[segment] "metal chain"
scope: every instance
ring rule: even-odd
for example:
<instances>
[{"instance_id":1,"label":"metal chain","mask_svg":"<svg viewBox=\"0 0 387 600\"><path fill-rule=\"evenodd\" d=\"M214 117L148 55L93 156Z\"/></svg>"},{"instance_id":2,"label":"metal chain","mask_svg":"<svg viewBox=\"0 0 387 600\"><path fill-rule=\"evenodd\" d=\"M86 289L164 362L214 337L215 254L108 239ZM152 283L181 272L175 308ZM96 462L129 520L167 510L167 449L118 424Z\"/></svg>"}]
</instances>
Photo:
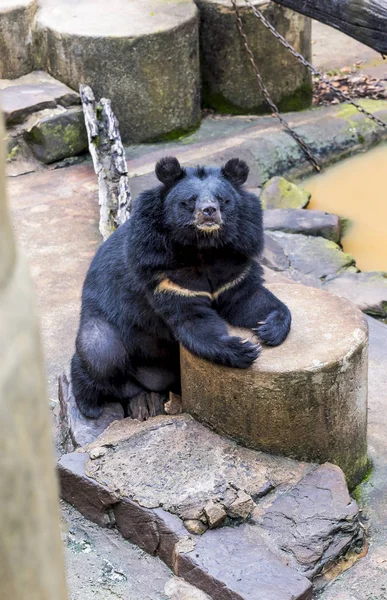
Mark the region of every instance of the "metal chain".
<instances>
[{"instance_id":1,"label":"metal chain","mask_svg":"<svg viewBox=\"0 0 387 600\"><path fill-rule=\"evenodd\" d=\"M283 37L265 17L260 10L255 7L250 0L245 0L246 4L250 7L255 15L263 24L281 43L284 46L289 50L294 57L306 67L316 76L333 90L339 98L340 98L345 102L354 106L357 110L365 115L368 119L372 120L380 126L387 129L387 123L383 121L365 109L348 94L336 88L331 81L325 78L323 74L314 68L312 64L307 61L301 54L297 52L289 42ZM235 9L235 1L231 0L233 4Z\"/></svg>"},{"instance_id":2,"label":"metal chain","mask_svg":"<svg viewBox=\"0 0 387 600\"><path fill-rule=\"evenodd\" d=\"M293 130L285 119L280 114L278 108L272 99L263 81L256 64L254 56L249 45L247 37L244 30L242 20L235 0L231 0L235 13L239 32L243 40L244 45L258 82L266 101L280 122L287 131L299 145L309 160L317 171L321 172L321 167L314 156L312 151L306 142L301 139L297 132Z\"/></svg>"}]
</instances>

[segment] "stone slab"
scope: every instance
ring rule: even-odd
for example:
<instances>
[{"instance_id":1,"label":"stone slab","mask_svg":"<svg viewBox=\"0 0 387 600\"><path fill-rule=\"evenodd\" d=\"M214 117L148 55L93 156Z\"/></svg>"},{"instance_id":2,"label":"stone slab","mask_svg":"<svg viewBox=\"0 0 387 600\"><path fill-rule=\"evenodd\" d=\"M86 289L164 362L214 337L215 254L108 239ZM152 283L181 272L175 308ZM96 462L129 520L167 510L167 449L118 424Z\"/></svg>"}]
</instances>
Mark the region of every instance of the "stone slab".
<instances>
[{"instance_id":1,"label":"stone slab","mask_svg":"<svg viewBox=\"0 0 387 600\"><path fill-rule=\"evenodd\" d=\"M286 564L294 568L310 579L320 572L327 569L337 556L343 554L357 542L362 545L363 531L359 525L359 515L357 503L349 496L342 470L333 465L325 464L312 471L290 490L278 496L266 508L257 507L254 516L254 525L250 528L248 539L257 541L264 539L267 546Z\"/></svg>"},{"instance_id":2,"label":"stone slab","mask_svg":"<svg viewBox=\"0 0 387 600\"><path fill-rule=\"evenodd\" d=\"M337 243L340 241L341 233L341 222L338 216L321 211L315 210L291 209L269 209L264 211L263 216L264 229L294 234L295 233L317 237L322 237Z\"/></svg>"},{"instance_id":3,"label":"stone slab","mask_svg":"<svg viewBox=\"0 0 387 600\"><path fill-rule=\"evenodd\" d=\"M261 544L257 545L249 541L244 534L243 527L235 529L225 528L210 531L200 538L195 540L191 547L186 548L179 543L175 551L175 573L207 593L215 600L312 600L312 586L309 580L296 571L286 566Z\"/></svg>"},{"instance_id":4,"label":"stone slab","mask_svg":"<svg viewBox=\"0 0 387 600\"><path fill-rule=\"evenodd\" d=\"M161 558L178 576L216 600L231 600L310 599L312 588L310 580L326 563L326 555L335 560L344 549L359 540L358 506L349 497L344 477L340 469L331 465L318 467L245 449L211 432L187 415L172 416L160 416L141 422L128 419L113 423L97 440L80 451L64 455L58 464L62 496L90 519L102 525L115 526L124 538L150 554ZM226 513L229 505L233 510L214 527L192 536L180 516L188 516L201 520L215 508ZM281 526L282 536L297 559L292 562L277 542ZM310 553L301 561L298 539L303 540Z\"/></svg>"},{"instance_id":5,"label":"stone slab","mask_svg":"<svg viewBox=\"0 0 387 600\"><path fill-rule=\"evenodd\" d=\"M117 494L103 485L98 484L85 474L85 466L88 456L82 453L73 452L62 456L58 463L58 468L61 496L65 500L76 507L85 517L103 526L110 526L114 524L112 508L117 502L119 498Z\"/></svg>"},{"instance_id":6,"label":"stone slab","mask_svg":"<svg viewBox=\"0 0 387 600\"><path fill-rule=\"evenodd\" d=\"M355 266L355 260L351 255L343 252L340 247L335 242L319 237L315 237L308 235L283 233L282 231L270 231L265 234L280 245L294 270L306 275L322 281L329 277L335 276L347 269ZM270 264L266 265L272 268Z\"/></svg>"},{"instance_id":7,"label":"stone slab","mask_svg":"<svg viewBox=\"0 0 387 600\"><path fill-rule=\"evenodd\" d=\"M292 328L284 344L274 348L264 347L258 359L248 370L229 369L198 358L181 348L182 393L183 409L220 433L231 436L247 446L274 453L320 462L328 461L340 465L352 487L362 479L367 468L367 324L361 312L348 301L320 290L303 286L275 284L269 288L290 307L292 315ZM247 330L234 330L234 335L253 338L252 333Z\"/></svg>"},{"instance_id":8,"label":"stone slab","mask_svg":"<svg viewBox=\"0 0 387 600\"><path fill-rule=\"evenodd\" d=\"M332 293L343 297L357 305L362 311L372 316L380 318L387 318L387 273L383 272L361 272L359 273L344 273L337 277L327 280L324 284L324 289Z\"/></svg>"},{"instance_id":9,"label":"stone slab","mask_svg":"<svg viewBox=\"0 0 387 600\"><path fill-rule=\"evenodd\" d=\"M268 493L268 481L272 490L280 485L286 487L297 481L310 469L309 465L279 457L274 457L240 447L233 442L217 435L187 415L159 416L143 422L129 419L114 423L94 442L85 448L89 452L101 447L107 450L101 457L88 461L85 468L88 476L119 492L122 497L129 498L148 509L161 507L185 520L203 520L206 524L205 511L210 502L229 513L233 511L232 504L237 499L238 490L242 490L252 499Z\"/></svg>"},{"instance_id":10,"label":"stone slab","mask_svg":"<svg viewBox=\"0 0 387 600\"><path fill-rule=\"evenodd\" d=\"M51 108L55 108L59 105L66 107L80 103L79 95L73 90L64 84L56 80L47 73L40 71L36 71L29 74L13 80L0 80L0 100L5 116L6 125L9 126L18 124L22 122L30 115L44 109Z\"/></svg>"}]
</instances>

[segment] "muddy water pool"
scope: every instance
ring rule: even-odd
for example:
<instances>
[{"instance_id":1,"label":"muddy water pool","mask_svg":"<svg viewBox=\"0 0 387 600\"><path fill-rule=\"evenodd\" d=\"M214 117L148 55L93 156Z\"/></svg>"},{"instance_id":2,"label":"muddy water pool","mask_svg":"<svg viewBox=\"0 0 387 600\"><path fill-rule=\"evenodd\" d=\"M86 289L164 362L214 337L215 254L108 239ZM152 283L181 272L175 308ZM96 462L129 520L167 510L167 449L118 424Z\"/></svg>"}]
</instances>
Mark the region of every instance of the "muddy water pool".
<instances>
[{"instance_id":1,"label":"muddy water pool","mask_svg":"<svg viewBox=\"0 0 387 600\"><path fill-rule=\"evenodd\" d=\"M357 266L363 271L369 271L378 270L387 271L387 144L346 160L337 165L329 168L324 172L303 181L301 185L311 193L312 197L308 208L334 213L345 219L345 231L342 241L343 249L355 257Z\"/></svg>"}]
</instances>

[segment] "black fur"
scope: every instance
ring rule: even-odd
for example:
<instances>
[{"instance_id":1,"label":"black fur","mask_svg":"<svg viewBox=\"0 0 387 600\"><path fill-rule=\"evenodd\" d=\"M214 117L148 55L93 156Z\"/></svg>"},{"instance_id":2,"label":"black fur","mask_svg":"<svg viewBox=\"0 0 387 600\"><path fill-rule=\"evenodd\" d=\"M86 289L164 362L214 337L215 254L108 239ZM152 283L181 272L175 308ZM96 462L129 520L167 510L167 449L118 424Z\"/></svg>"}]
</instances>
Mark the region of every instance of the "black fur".
<instances>
[{"instance_id":1,"label":"black fur","mask_svg":"<svg viewBox=\"0 0 387 600\"><path fill-rule=\"evenodd\" d=\"M110 400L126 401L144 390L179 392L179 343L198 356L229 367L248 368L259 355L260 346L228 335L226 323L256 330L262 342L271 345L281 344L289 332L291 319L289 309L263 286L262 269L257 260L263 248L262 210L258 198L241 187L248 175L248 166L242 161L233 158L222 169L201 167L182 169L176 158L165 158L156 165L156 173L163 185L141 194L135 202L131 219L117 230L98 250L88 271L83 289L81 318L72 365L73 389L78 406L84 415L95 418L101 414L104 402Z\"/></svg>"}]
</instances>

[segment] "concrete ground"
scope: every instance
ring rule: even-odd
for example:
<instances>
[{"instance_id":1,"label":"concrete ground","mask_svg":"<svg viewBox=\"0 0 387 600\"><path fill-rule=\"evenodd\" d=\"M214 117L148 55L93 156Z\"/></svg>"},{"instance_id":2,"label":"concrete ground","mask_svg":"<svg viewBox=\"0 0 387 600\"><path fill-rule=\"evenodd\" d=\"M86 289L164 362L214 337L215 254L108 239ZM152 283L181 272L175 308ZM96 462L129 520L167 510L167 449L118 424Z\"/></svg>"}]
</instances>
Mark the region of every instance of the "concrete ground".
<instances>
[{"instance_id":1,"label":"concrete ground","mask_svg":"<svg viewBox=\"0 0 387 600\"><path fill-rule=\"evenodd\" d=\"M68 364L72 352L78 319L79 301L84 274L100 240L97 227L98 209L96 178L87 164L54 171L34 174L13 178L9 186L10 206L20 244L29 259L41 308L43 339L46 359L49 393L52 399L56 399L56 377ZM370 548L368 555L328 585L320 596L325 600L381 600L387 598L387 511L385 499L387 492L387 440L385 435L387 420L387 326L370 320L370 364L369 427L370 455L374 462L374 469L368 482L362 487L361 498L371 526ZM64 518L69 532L67 552L71 600L113 599L132 600L166 600L165 584L171 573L159 560L145 555L112 532L100 529L81 518L75 510L64 508ZM364 60L364 68L369 74L387 70L376 53L342 35L316 23L313 32L314 65L328 70L350 65L359 60Z\"/></svg>"},{"instance_id":2,"label":"concrete ground","mask_svg":"<svg viewBox=\"0 0 387 600\"><path fill-rule=\"evenodd\" d=\"M372 49L332 28L315 21L312 26L312 60L313 64L318 70L329 71L356 64L361 62L360 71L376 77L387 77L387 58L385 61L382 56Z\"/></svg>"}]
</instances>

